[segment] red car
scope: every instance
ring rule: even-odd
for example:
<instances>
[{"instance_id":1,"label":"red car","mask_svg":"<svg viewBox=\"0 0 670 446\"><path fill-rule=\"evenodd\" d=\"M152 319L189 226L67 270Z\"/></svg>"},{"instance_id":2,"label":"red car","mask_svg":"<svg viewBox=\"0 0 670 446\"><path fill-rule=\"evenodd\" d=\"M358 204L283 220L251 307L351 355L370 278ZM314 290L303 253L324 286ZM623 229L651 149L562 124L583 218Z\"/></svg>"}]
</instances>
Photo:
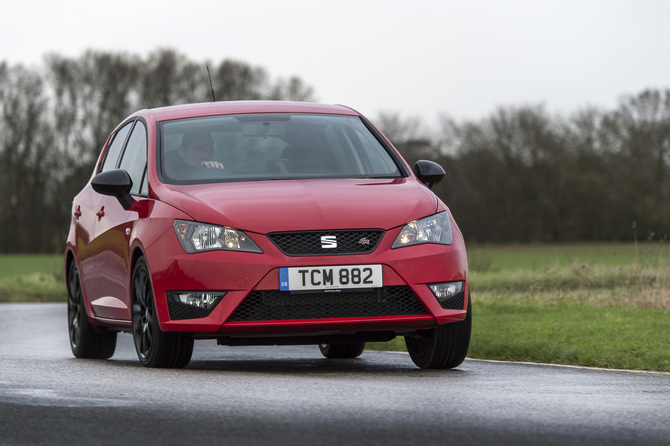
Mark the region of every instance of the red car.
<instances>
[{"instance_id":1,"label":"red car","mask_svg":"<svg viewBox=\"0 0 670 446\"><path fill-rule=\"evenodd\" d=\"M185 105L138 111L122 122L106 141L90 181L73 200L71 225L65 251L65 270L68 288L68 328L73 355L79 358L110 358L114 353L118 331L132 332L140 363L150 367L185 367L190 361L195 339L216 339L220 345L317 345L326 358L352 358L361 355L366 342L384 342L403 335L412 360L420 368L451 368L460 365L468 351L471 329L471 310L466 252L463 238L448 208L430 189L446 175L438 164L421 160L411 169L391 144L362 114L343 106L264 101L244 101Z\"/></svg>"}]
</instances>

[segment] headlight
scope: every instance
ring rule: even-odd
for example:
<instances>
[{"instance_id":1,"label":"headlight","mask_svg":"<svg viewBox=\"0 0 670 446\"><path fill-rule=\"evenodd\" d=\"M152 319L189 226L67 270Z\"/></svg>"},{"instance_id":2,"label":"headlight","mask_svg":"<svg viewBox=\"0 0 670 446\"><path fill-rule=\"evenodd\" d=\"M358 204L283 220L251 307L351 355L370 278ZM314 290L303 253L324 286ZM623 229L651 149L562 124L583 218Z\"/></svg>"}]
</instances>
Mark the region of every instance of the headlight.
<instances>
[{"instance_id":1,"label":"headlight","mask_svg":"<svg viewBox=\"0 0 670 446\"><path fill-rule=\"evenodd\" d=\"M431 243L448 245L452 245L452 234L450 221L448 213L446 211L418 220L413 221L408 223L403 227L391 248L396 248L427 243Z\"/></svg>"},{"instance_id":2,"label":"headlight","mask_svg":"<svg viewBox=\"0 0 670 446\"><path fill-rule=\"evenodd\" d=\"M241 251L259 253L263 252L244 232L233 228L180 220L175 220L173 226L179 241L185 252L192 253L215 250L226 250Z\"/></svg>"}]
</instances>

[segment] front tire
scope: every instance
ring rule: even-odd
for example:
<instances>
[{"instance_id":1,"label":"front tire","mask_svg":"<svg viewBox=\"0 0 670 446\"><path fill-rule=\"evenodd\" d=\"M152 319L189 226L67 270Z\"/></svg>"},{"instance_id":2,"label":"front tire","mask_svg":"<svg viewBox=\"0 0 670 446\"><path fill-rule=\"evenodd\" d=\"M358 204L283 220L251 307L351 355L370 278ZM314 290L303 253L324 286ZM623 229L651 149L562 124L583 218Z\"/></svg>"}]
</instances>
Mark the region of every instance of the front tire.
<instances>
[{"instance_id":1,"label":"front tire","mask_svg":"<svg viewBox=\"0 0 670 446\"><path fill-rule=\"evenodd\" d=\"M355 358L361 355L365 347L366 342L348 342L344 343L325 343L319 344L319 348L323 356L330 359Z\"/></svg>"},{"instance_id":2,"label":"front tire","mask_svg":"<svg viewBox=\"0 0 670 446\"><path fill-rule=\"evenodd\" d=\"M140 362L146 367L169 368L182 368L189 364L192 355L194 342L192 338L179 334L162 332L158 321L153 290L151 280L145 258L140 258L137 262L133 271L132 290L132 328L135 347Z\"/></svg>"},{"instance_id":3,"label":"front tire","mask_svg":"<svg viewBox=\"0 0 670 446\"><path fill-rule=\"evenodd\" d=\"M467 354L470 342L472 320L471 297L469 294L466 318L463 321L440 325L434 329L421 331L418 335L405 337L406 346L412 360L417 366L423 369L448 369L457 367L463 362Z\"/></svg>"},{"instance_id":4,"label":"front tire","mask_svg":"<svg viewBox=\"0 0 670 446\"><path fill-rule=\"evenodd\" d=\"M107 359L113 356L116 347L117 333L103 328L94 326L89 322L86 311L81 283L76 262L73 259L68 270L67 293L68 291L68 328L70 345L74 356L78 358L101 359Z\"/></svg>"}]
</instances>

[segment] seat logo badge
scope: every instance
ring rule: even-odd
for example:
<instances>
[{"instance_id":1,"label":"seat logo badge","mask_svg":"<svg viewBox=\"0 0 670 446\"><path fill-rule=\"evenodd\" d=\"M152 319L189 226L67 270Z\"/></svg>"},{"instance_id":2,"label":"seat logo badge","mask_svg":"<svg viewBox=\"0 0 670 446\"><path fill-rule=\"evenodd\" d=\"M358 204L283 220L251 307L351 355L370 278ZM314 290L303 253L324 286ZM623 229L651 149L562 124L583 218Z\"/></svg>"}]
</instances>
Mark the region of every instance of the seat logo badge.
<instances>
[{"instance_id":1,"label":"seat logo badge","mask_svg":"<svg viewBox=\"0 0 670 446\"><path fill-rule=\"evenodd\" d=\"M370 240L366 238L362 238L359 240L359 244L369 245L370 244Z\"/></svg>"},{"instance_id":2,"label":"seat logo badge","mask_svg":"<svg viewBox=\"0 0 670 446\"><path fill-rule=\"evenodd\" d=\"M324 249L328 249L337 248L337 245L336 236L321 236L321 247Z\"/></svg>"}]
</instances>

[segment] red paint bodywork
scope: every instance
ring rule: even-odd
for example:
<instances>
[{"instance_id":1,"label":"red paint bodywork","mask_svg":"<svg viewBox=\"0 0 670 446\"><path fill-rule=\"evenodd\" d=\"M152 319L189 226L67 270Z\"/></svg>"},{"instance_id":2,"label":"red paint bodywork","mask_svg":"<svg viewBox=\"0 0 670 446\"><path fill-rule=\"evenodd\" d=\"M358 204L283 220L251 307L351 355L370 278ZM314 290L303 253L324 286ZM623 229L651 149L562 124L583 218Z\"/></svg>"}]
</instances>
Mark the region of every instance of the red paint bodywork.
<instances>
[{"instance_id":1,"label":"red paint bodywork","mask_svg":"<svg viewBox=\"0 0 670 446\"><path fill-rule=\"evenodd\" d=\"M163 331L183 332L198 337L299 334L347 331L422 329L465 319L468 298L468 270L465 246L461 233L451 216L453 242L450 246L430 244L390 249L403 224L448 209L435 195L412 174L405 178L388 180L370 179L343 179L260 181L191 185L162 184L156 170L157 122L187 117L264 112L298 112L361 115L347 107L300 103L254 101L200 104L139 111L130 117L141 117L148 125L148 197L134 196L135 202L126 211L114 197L100 195L93 191L89 182L73 201L73 217L65 251L66 265L75 260L79 267L88 318L94 324L117 330L129 330L131 326L130 284L134 263L139 256L145 256L152 279L160 326ZM278 269L282 267L358 264L383 264L384 286L408 284L429 310L431 315L249 322L225 322L250 291L279 289ZM288 257L265 236L268 232L348 228L382 228L386 232L377 249L369 255ZM215 251L187 255L178 241L172 225L175 219L193 220L241 229L263 250L263 254L245 252ZM199 319L170 320L165 293L169 290L212 290L229 292L208 317ZM458 280L465 281L466 302L463 310L442 309L426 284ZM109 140L102 151L98 165L109 145Z\"/></svg>"}]
</instances>

